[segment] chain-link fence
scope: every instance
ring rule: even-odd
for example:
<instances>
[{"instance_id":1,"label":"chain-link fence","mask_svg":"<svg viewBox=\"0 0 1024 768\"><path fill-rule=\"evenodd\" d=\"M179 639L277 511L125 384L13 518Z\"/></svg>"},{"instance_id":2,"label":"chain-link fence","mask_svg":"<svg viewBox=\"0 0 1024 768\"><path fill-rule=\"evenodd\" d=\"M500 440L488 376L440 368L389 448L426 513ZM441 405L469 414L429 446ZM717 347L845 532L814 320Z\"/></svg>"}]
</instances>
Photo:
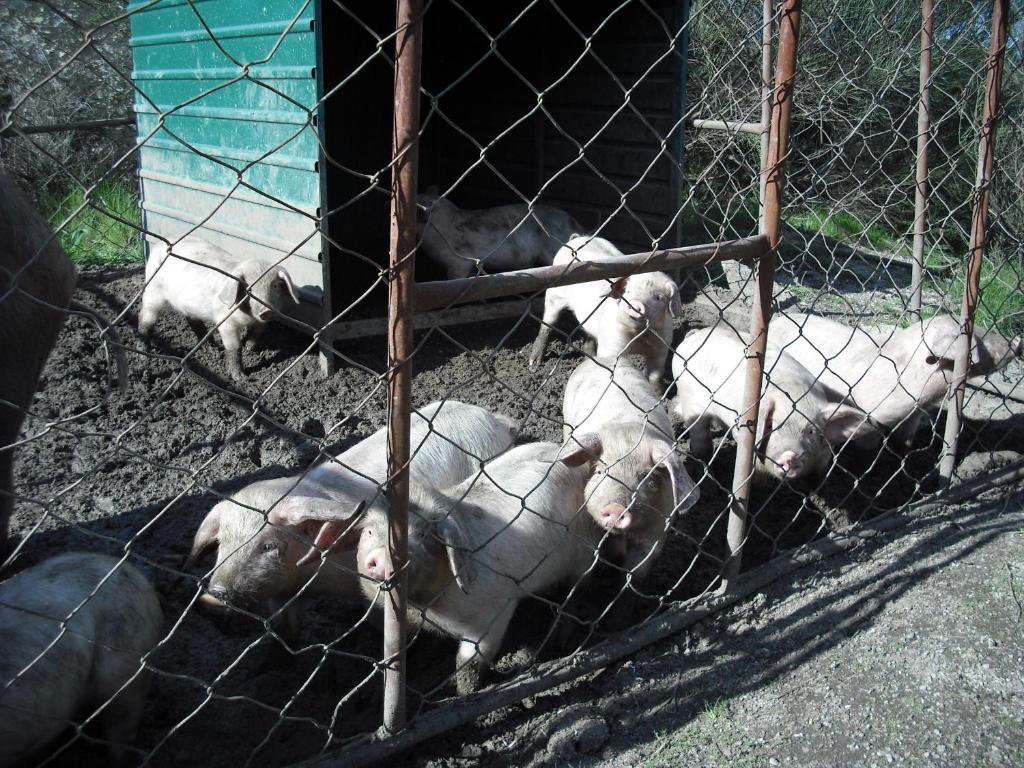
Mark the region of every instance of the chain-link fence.
<instances>
[{"instance_id":1,"label":"chain-link fence","mask_svg":"<svg viewBox=\"0 0 1024 768\"><path fill-rule=\"evenodd\" d=\"M1020 480L1022 158L1020 8L1007 3L773 3L670 0L487 3L399 0L396 6L305 0L133 0L127 3L13 3L2 125L4 274L0 304L3 493L7 580L0 587L1 762L106 762L108 749L144 764L364 764L610 663L867 534L893 526L938 491L940 500Z\"/></svg>"}]
</instances>

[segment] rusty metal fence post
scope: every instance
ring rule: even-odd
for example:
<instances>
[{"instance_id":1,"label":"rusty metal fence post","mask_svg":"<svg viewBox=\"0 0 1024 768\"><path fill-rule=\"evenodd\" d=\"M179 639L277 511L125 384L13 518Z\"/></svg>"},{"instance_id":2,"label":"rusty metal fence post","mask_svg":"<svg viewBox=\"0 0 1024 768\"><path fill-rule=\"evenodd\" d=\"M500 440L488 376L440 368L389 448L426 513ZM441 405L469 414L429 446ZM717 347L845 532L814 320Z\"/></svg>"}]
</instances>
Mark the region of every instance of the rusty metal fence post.
<instances>
[{"instance_id":1,"label":"rusty metal fence post","mask_svg":"<svg viewBox=\"0 0 1024 768\"><path fill-rule=\"evenodd\" d=\"M929 109L931 70L931 57L934 34L934 23L933 0L922 0L922 15L917 138L917 157L915 191L915 203L910 310L919 320L921 315L924 267L924 253L928 188L928 144L930 137L930 113Z\"/></svg>"},{"instance_id":2,"label":"rusty metal fence post","mask_svg":"<svg viewBox=\"0 0 1024 768\"><path fill-rule=\"evenodd\" d=\"M388 357L388 495L390 502L390 542L391 576L384 602L384 683L383 724L386 732L393 733L403 729L405 721L407 545L412 371L414 267L416 240L416 206L421 52L422 48L422 0L396 0L396 18L393 141L389 270L389 307L387 337Z\"/></svg>"},{"instance_id":3,"label":"rusty metal fence post","mask_svg":"<svg viewBox=\"0 0 1024 768\"><path fill-rule=\"evenodd\" d=\"M773 85L772 80L772 35L774 11L774 0L764 0L763 5L762 23L761 108L760 170L759 193L759 230L765 233L765 202L768 174L768 161L772 106Z\"/></svg>"},{"instance_id":4,"label":"rusty metal fence post","mask_svg":"<svg viewBox=\"0 0 1024 768\"><path fill-rule=\"evenodd\" d=\"M943 448L940 464L940 480L943 485L948 485L953 476L962 418L965 388L970 362L975 313L978 305L988 219L989 195L992 179L1004 59L1007 36L1008 0L994 0L990 49L986 64L986 83L979 143L977 173L974 195L969 250L961 314L961 328L951 386L946 402L946 419Z\"/></svg>"},{"instance_id":5,"label":"rusty metal fence post","mask_svg":"<svg viewBox=\"0 0 1024 768\"><path fill-rule=\"evenodd\" d=\"M779 21L779 47L772 104L767 177L765 191L763 232L768 238L770 251L756 263L756 290L751 311L750 346L745 350L746 362L743 406L736 435L736 455L727 536L729 556L723 571L723 590L728 591L734 586L740 569L743 545L746 537L746 526L761 390L778 248L782 232L782 198L785 179L785 163L789 149L789 130L797 63L801 0L784 0Z\"/></svg>"}]
</instances>

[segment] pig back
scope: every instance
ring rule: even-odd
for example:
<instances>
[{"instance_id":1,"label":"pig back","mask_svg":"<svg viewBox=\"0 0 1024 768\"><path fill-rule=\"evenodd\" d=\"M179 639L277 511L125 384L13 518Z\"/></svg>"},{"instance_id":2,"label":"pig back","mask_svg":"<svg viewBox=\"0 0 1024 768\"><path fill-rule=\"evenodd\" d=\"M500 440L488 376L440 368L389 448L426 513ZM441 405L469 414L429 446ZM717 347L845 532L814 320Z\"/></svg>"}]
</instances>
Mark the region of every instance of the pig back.
<instances>
[{"instance_id":1,"label":"pig back","mask_svg":"<svg viewBox=\"0 0 1024 768\"><path fill-rule=\"evenodd\" d=\"M627 358L587 359L577 367L567 382L563 404L563 419L576 433L599 432L610 423L635 423L659 438L674 441L671 425L663 403L651 386L647 378Z\"/></svg>"},{"instance_id":2,"label":"pig back","mask_svg":"<svg viewBox=\"0 0 1024 768\"><path fill-rule=\"evenodd\" d=\"M840 398L850 397L857 406L881 424L896 425L916 410L930 384L937 384L933 389L941 396L945 386L942 374L922 362L928 353L920 333L910 329L875 332L860 327L854 328L835 321L811 315L779 315L770 326L770 350L783 350L799 362Z\"/></svg>"},{"instance_id":3,"label":"pig back","mask_svg":"<svg viewBox=\"0 0 1024 768\"><path fill-rule=\"evenodd\" d=\"M450 508L462 523L473 546L479 579L500 592L515 586L527 592L535 592L578 577L592 563L600 535L584 508L584 487L589 474L588 467L569 468L557 460L561 446L551 443L534 443L514 448L486 465L484 474L466 481L445 493Z\"/></svg>"},{"instance_id":4,"label":"pig back","mask_svg":"<svg viewBox=\"0 0 1024 768\"><path fill-rule=\"evenodd\" d=\"M477 406L452 400L443 402L434 402L413 411L410 432L411 455L410 468L411 481L441 488L455 485L476 472L481 463L511 446L514 440L514 423L510 419ZM340 485L354 484L374 496L377 484L383 484L387 478L387 427L383 427L337 457L311 469L307 479L330 490Z\"/></svg>"},{"instance_id":5,"label":"pig back","mask_svg":"<svg viewBox=\"0 0 1024 768\"><path fill-rule=\"evenodd\" d=\"M169 252L166 244L160 243L153 246L146 263L147 293L154 292L184 315L213 324L219 323L229 313L232 307L221 300L220 293L230 283L233 287L238 283L229 275L241 264L240 260L225 250L204 241L187 238L174 244Z\"/></svg>"},{"instance_id":6,"label":"pig back","mask_svg":"<svg viewBox=\"0 0 1024 768\"><path fill-rule=\"evenodd\" d=\"M0 707L6 711L0 721L0 741L11 760L28 754L59 734L68 720L97 699L102 702L138 671L141 656L156 646L162 627L162 614L154 588L140 572L115 558L88 553L65 553L23 571L0 584L0 635L5 639L0 659L0 679L15 682L0 689ZM67 631L60 625L67 619Z\"/></svg>"}]
</instances>

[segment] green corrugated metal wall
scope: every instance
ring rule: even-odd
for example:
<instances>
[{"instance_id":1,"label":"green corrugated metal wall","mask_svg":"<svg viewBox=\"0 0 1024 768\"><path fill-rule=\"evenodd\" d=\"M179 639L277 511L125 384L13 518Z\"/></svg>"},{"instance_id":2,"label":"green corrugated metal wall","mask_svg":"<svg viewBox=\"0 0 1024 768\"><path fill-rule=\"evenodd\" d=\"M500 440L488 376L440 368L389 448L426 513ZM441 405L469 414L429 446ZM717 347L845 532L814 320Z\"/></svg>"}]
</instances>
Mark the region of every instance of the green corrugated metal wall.
<instances>
[{"instance_id":1,"label":"green corrugated metal wall","mask_svg":"<svg viewBox=\"0 0 1024 768\"><path fill-rule=\"evenodd\" d=\"M146 229L172 241L200 223L197 235L239 254L279 259L294 251L284 264L309 297L318 296L323 286L321 243L316 226L321 197L316 119L317 100L315 4L312 0L133 0L129 4L139 141L144 142L138 156ZM252 189L235 185L240 176Z\"/></svg>"}]
</instances>

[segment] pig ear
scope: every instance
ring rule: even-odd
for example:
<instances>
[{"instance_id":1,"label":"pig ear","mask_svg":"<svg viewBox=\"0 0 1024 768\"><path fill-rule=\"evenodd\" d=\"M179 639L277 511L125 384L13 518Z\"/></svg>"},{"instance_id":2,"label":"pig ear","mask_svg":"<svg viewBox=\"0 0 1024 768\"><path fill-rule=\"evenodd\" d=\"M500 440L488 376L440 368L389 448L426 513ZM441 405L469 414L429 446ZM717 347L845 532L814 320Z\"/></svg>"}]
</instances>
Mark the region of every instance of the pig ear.
<instances>
[{"instance_id":1,"label":"pig ear","mask_svg":"<svg viewBox=\"0 0 1024 768\"><path fill-rule=\"evenodd\" d=\"M345 521L333 520L322 521L310 520L299 526L304 535L312 539L313 543L304 555L296 561L296 565L300 567L320 559L321 553L350 551L356 548L359 542L361 531L355 519Z\"/></svg>"},{"instance_id":2,"label":"pig ear","mask_svg":"<svg viewBox=\"0 0 1024 768\"><path fill-rule=\"evenodd\" d=\"M472 545L462 526L454 515L450 513L437 523L437 532L443 542L451 571L459 588L465 593L469 593L468 586L476 579L476 565L472 556Z\"/></svg>"},{"instance_id":3,"label":"pig ear","mask_svg":"<svg viewBox=\"0 0 1024 768\"><path fill-rule=\"evenodd\" d=\"M670 298L669 309L670 313L673 318L678 317L682 312L682 304L679 291L678 286L673 284Z\"/></svg>"},{"instance_id":4,"label":"pig ear","mask_svg":"<svg viewBox=\"0 0 1024 768\"><path fill-rule=\"evenodd\" d=\"M231 278L226 278L225 283L218 295L219 300L226 306L233 306L241 301L248 287L244 274L240 268L233 270Z\"/></svg>"},{"instance_id":5,"label":"pig ear","mask_svg":"<svg viewBox=\"0 0 1024 768\"><path fill-rule=\"evenodd\" d=\"M676 514L683 513L696 504L700 497L700 492L686 470L682 457L674 450L674 446L668 443L655 445L652 449L652 460L656 468L663 466L669 475L673 493L673 509Z\"/></svg>"},{"instance_id":6,"label":"pig ear","mask_svg":"<svg viewBox=\"0 0 1024 768\"><path fill-rule=\"evenodd\" d=\"M220 504L213 507L203 520L195 535L192 548L181 570L189 570L201 554L209 547L216 543L219 537L220 517Z\"/></svg>"},{"instance_id":7,"label":"pig ear","mask_svg":"<svg viewBox=\"0 0 1024 768\"><path fill-rule=\"evenodd\" d=\"M761 448L763 453L774 427L774 413L776 406L774 397L769 396L763 398L760 405L759 414L759 424L757 432L757 442L762 443Z\"/></svg>"},{"instance_id":8,"label":"pig ear","mask_svg":"<svg viewBox=\"0 0 1024 768\"><path fill-rule=\"evenodd\" d=\"M284 283L294 303L299 304L300 300L297 294L295 286L287 270L280 266L277 271L277 275Z\"/></svg>"},{"instance_id":9,"label":"pig ear","mask_svg":"<svg viewBox=\"0 0 1024 768\"><path fill-rule=\"evenodd\" d=\"M628 276L626 277L622 277L616 280L611 284L610 295L614 297L619 298L624 295L628 282Z\"/></svg>"},{"instance_id":10,"label":"pig ear","mask_svg":"<svg viewBox=\"0 0 1024 768\"><path fill-rule=\"evenodd\" d=\"M343 551L355 547L359 537L356 520L366 508L366 501L362 500L352 509L345 504L335 500L307 497L287 497L268 512L268 522L273 525L298 527L303 533L313 539L313 544L296 564L303 565L317 559L328 550Z\"/></svg>"},{"instance_id":11,"label":"pig ear","mask_svg":"<svg viewBox=\"0 0 1024 768\"><path fill-rule=\"evenodd\" d=\"M942 356L928 355L925 362L929 365L936 366L938 369L946 371L953 371L956 362L950 357Z\"/></svg>"},{"instance_id":12,"label":"pig ear","mask_svg":"<svg viewBox=\"0 0 1024 768\"><path fill-rule=\"evenodd\" d=\"M571 437L571 442L564 448L570 452L560 456L559 461L570 467L578 467L586 463L600 458L603 450L603 446L600 437L594 433L588 433Z\"/></svg>"},{"instance_id":13,"label":"pig ear","mask_svg":"<svg viewBox=\"0 0 1024 768\"><path fill-rule=\"evenodd\" d=\"M825 424L824 435L827 442L831 445L843 444L848 440L856 440L877 434L875 427L871 424L867 415L860 409L847 404L842 404L836 408Z\"/></svg>"},{"instance_id":14,"label":"pig ear","mask_svg":"<svg viewBox=\"0 0 1024 768\"><path fill-rule=\"evenodd\" d=\"M361 500L353 506L351 502L317 497L287 496L268 512L267 520L270 524L279 526L300 525L312 520L320 522L326 521L347 522L361 514L367 505L366 500Z\"/></svg>"}]
</instances>

